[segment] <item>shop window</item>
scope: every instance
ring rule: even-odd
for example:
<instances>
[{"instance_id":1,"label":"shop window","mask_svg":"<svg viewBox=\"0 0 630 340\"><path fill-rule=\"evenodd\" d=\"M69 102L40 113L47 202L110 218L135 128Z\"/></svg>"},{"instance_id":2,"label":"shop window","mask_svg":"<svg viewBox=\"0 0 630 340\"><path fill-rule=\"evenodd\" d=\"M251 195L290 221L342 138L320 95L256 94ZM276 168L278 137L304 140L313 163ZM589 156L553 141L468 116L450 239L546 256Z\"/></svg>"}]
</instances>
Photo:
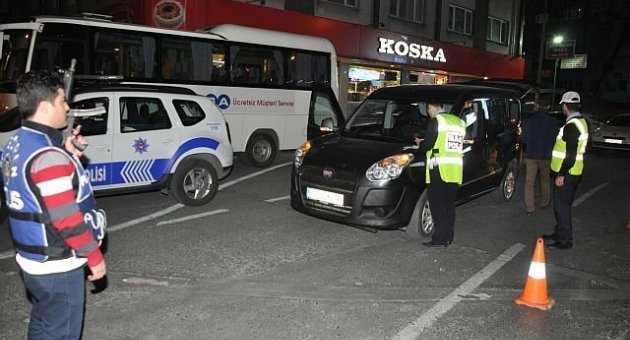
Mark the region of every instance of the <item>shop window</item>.
<instances>
[{"instance_id":1,"label":"shop window","mask_svg":"<svg viewBox=\"0 0 630 340\"><path fill-rule=\"evenodd\" d=\"M468 35L472 34L473 13L471 10L456 6L452 5L449 5L449 20L448 29L451 31Z\"/></svg>"},{"instance_id":2,"label":"shop window","mask_svg":"<svg viewBox=\"0 0 630 340\"><path fill-rule=\"evenodd\" d=\"M319 0L322 2L332 3L341 5L349 7L358 7L358 1L360 0Z\"/></svg>"},{"instance_id":3,"label":"shop window","mask_svg":"<svg viewBox=\"0 0 630 340\"><path fill-rule=\"evenodd\" d=\"M489 17L487 27L487 40L503 44L507 44L507 42L509 31L509 22L497 18Z\"/></svg>"},{"instance_id":4,"label":"shop window","mask_svg":"<svg viewBox=\"0 0 630 340\"><path fill-rule=\"evenodd\" d=\"M423 22L424 14L424 0L391 0L390 5L390 16L414 22L421 23Z\"/></svg>"}]
</instances>

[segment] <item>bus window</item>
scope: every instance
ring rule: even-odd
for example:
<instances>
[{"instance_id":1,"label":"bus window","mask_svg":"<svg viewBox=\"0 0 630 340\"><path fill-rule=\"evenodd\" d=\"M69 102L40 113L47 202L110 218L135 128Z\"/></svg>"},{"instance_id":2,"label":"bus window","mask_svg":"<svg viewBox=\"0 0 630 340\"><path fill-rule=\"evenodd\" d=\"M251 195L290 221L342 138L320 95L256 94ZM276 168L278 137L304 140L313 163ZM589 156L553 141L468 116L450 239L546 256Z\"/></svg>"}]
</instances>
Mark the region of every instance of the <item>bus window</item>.
<instances>
[{"instance_id":1,"label":"bus window","mask_svg":"<svg viewBox=\"0 0 630 340\"><path fill-rule=\"evenodd\" d=\"M156 42L155 38L123 31L119 32L107 30L103 30L103 32L95 32L94 39L95 50L94 67L95 74L104 75L118 75L128 78L151 78L155 77L155 62Z\"/></svg>"},{"instance_id":2,"label":"bus window","mask_svg":"<svg viewBox=\"0 0 630 340\"><path fill-rule=\"evenodd\" d=\"M288 69L287 82L293 86L302 87L311 87L313 82L324 84L330 84L329 69L329 61L327 56L314 53L302 52L292 52L288 55L290 60Z\"/></svg>"},{"instance_id":3,"label":"bus window","mask_svg":"<svg viewBox=\"0 0 630 340\"><path fill-rule=\"evenodd\" d=\"M49 70L68 69L72 58L77 59L76 74L86 74L86 50L87 46L86 42L87 38L86 30L77 30L75 27L63 24L51 24L45 26L45 28L38 36L38 42L34 50L31 70Z\"/></svg>"},{"instance_id":4,"label":"bus window","mask_svg":"<svg viewBox=\"0 0 630 340\"><path fill-rule=\"evenodd\" d=\"M231 67L230 76L230 80L234 83L240 84L263 85L279 85L284 83L283 68L282 67L284 58L282 53L279 49L244 46L238 46L234 45L230 47L230 63Z\"/></svg>"},{"instance_id":5,"label":"bus window","mask_svg":"<svg viewBox=\"0 0 630 340\"><path fill-rule=\"evenodd\" d=\"M219 82L225 80L224 60L225 52L224 45L201 41L188 41L181 39L163 38L161 42L160 58L161 58L160 74L162 79L169 79L193 81L215 81Z\"/></svg>"}]
</instances>

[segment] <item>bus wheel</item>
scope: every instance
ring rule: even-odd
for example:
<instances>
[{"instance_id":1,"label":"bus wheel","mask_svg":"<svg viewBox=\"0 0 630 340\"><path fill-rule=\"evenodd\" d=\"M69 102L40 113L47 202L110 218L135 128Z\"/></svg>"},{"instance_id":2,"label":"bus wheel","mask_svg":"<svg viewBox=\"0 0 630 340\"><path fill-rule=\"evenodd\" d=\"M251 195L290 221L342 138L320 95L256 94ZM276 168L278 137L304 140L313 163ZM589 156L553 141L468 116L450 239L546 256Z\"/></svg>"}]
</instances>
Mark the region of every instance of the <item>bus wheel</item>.
<instances>
[{"instance_id":1,"label":"bus wheel","mask_svg":"<svg viewBox=\"0 0 630 340\"><path fill-rule=\"evenodd\" d=\"M186 161L177 168L170 182L170 191L178 202L188 206L198 206L205 205L213 199L218 190L218 177L216 171L210 163L199 159Z\"/></svg>"},{"instance_id":2,"label":"bus wheel","mask_svg":"<svg viewBox=\"0 0 630 340\"><path fill-rule=\"evenodd\" d=\"M246 155L248 159L251 164L257 167L266 167L270 165L274 160L276 155L277 150L274 142L269 135L261 134L255 134L250 140L247 145L246 151Z\"/></svg>"},{"instance_id":3,"label":"bus wheel","mask_svg":"<svg viewBox=\"0 0 630 340\"><path fill-rule=\"evenodd\" d=\"M405 229L406 234L412 239L417 240L432 236L434 231L434 227L426 190L424 190L416 204L408 225Z\"/></svg>"}]
</instances>

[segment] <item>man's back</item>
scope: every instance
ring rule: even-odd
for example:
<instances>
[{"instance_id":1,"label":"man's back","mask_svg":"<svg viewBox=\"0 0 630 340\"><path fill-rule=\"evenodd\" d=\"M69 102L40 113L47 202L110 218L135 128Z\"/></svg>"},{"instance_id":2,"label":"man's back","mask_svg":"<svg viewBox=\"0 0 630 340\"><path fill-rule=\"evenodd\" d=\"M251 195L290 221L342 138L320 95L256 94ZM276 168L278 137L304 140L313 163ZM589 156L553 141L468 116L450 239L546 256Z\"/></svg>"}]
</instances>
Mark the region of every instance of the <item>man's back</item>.
<instances>
[{"instance_id":1,"label":"man's back","mask_svg":"<svg viewBox=\"0 0 630 340\"><path fill-rule=\"evenodd\" d=\"M551 158L551 154L554 142L558 132L559 126L555 119L548 114L547 110L541 109L524 122L524 128L523 141L526 146L525 151L527 158L536 159L548 160Z\"/></svg>"}]
</instances>

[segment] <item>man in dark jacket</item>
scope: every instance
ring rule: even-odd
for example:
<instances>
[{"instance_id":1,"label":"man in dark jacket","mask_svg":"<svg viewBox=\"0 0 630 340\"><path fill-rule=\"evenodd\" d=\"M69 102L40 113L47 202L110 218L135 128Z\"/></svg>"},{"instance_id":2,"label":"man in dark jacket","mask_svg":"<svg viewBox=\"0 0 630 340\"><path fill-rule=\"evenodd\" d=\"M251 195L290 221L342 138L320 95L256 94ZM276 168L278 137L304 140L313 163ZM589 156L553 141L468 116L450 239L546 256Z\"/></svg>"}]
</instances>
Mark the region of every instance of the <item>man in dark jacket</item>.
<instances>
[{"instance_id":1,"label":"man in dark jacket","mask_svg":"<svg viewBox=\"0 0 630 340\"><path fill-rule=\"evenodd\" d=\"M534 196L536 178L539 178L541 199L540 204L541 208L546 208L550 203L550 163L553 147L559 126L558 122L548 114L550 101L546 98L541 98L537 104L537 109L533 115L524 121L524 131L522 139L525 145L526 166L525 189L524 199L527 214L530 215L535 211Z\"/></svg>"}]
</instances>

